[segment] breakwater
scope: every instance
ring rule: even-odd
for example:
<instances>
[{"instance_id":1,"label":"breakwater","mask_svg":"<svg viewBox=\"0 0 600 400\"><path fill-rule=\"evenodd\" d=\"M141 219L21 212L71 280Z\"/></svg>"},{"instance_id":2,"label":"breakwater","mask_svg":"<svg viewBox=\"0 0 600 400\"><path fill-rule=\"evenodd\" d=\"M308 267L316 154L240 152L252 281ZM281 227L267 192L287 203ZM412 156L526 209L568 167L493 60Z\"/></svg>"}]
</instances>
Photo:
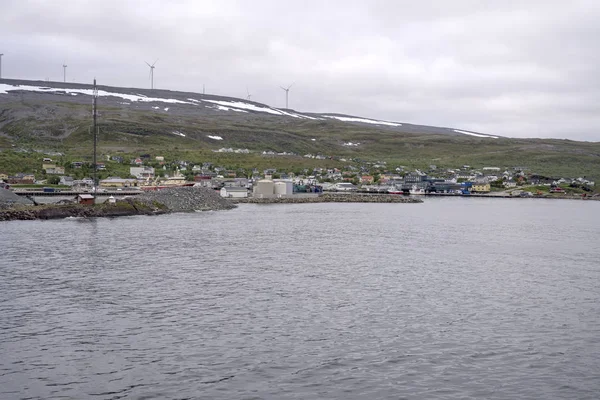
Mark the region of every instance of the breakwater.
<instances>
[{"instance_id":1,"label":"breakwater","mask_svg":"<svg viewBox=\"0 0 600 400\"><path fill-rule=\"evenodd\" d=\"M275 197L259 198L255 197L243 198L233 198L228 200L233 202L240 203L267 204L281 204L290 203L294 204L307 203L322 203L326 202L349 203L421 203L424 201L418 198L395 195L377 194L368 194L354 193L350 194L332 193L325 193L318 196L304 197L297 196L283 197Z\"/></svg>"},{"instance_id":2,"label":"breakwater","mask_svg":"<svg viewBox=\"0 0 600 400\"><path fill-rule=\"evenodd\" d=\"M31 206L23 206L0 210L0 221L23 220L38 220L59 219L71 217L81 217L85 218L100 217L111 217L141 215L154 215L163 214L169 212L167 208L160 204L150 205L135 201L129 200L120 201L113 204L108 203L91 206L79 204L71 204Z\"/></svg>"},{"instance_id":3,"label":"breakwater","mask_svg":"<svg viewBox=\"0 0 600 400\"><path fill-rule=\"evenodd\" d=\"M35 206L27 203L25 198L21 198L8 191L1 193L4 197L0 197L0 221L46 219L57 219L71 217L109 217L139 215L150 215L163 214L171 212L187 212L211 210L227 210L236 206L222 197L215 190L204 188L183 187L164 189L160 191L144 193L134 197L128 197L118 200L114 203L109 202L93 205L85 205L70 201L65 204L47 204Z\"/></svg>"}]
</instances>

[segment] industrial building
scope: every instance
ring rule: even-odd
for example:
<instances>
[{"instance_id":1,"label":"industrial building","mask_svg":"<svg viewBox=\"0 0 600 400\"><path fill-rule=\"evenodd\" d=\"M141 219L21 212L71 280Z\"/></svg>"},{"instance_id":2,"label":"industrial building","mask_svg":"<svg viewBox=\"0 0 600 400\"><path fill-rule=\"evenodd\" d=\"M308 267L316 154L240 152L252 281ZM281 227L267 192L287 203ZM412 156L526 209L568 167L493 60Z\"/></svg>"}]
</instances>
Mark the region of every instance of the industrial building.
<instances>
[{"instance_id":1,"label":"industrial building","mask_svg":"<svg viewBox=\"0 0 600 400\"><path fill-rule=\"evenodd\" d=\"M248 196L248 191L246 188L240 187L227 187L227 186L220 189L220 193L221 197L230 198L247 198Z\"/></svg>"},{"instance_id":2,"label":"industrial building","mask_svg":"<svg viewBox=\"0 0 600 400\"><path fill-rule=\"evenodd\" d=\"M253 196L257 198L283 197L288 196L292 196L294 189L294 183L290 180L277 180L263 179L256 182L253 188Z\"/></svg>"}]
</instances>

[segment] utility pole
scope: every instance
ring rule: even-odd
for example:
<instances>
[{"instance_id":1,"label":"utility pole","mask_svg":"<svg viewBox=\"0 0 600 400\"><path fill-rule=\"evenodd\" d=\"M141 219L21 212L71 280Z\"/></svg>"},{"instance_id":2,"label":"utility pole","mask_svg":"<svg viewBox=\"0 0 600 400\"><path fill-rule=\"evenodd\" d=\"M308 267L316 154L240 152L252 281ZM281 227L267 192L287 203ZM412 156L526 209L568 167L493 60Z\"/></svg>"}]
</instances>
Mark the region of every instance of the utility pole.
<instances>
[{"instance_id":1,"label":"utility pole","mask_svg":"<svg viewBox=\"0 0 600 400\"><path fill-rule=\"evenodd\" d=\"M97 178L97 106L98 90L96 84L96 79L94 79L93 90L93 136L94 134L93 143L93 168L94 190L94 204L96 204L97 190L98 183Z\"/></svg>"},{"instance_id":2,"label":"utility pole","mask_svg":"<svg viewBox=\"0 0 600 400\"><path fill-rule=\"evenodd\" d=\"M0 80L2 77L2 56L5 54L1 53L0 54Z\"/></svg>"}]
</instances>

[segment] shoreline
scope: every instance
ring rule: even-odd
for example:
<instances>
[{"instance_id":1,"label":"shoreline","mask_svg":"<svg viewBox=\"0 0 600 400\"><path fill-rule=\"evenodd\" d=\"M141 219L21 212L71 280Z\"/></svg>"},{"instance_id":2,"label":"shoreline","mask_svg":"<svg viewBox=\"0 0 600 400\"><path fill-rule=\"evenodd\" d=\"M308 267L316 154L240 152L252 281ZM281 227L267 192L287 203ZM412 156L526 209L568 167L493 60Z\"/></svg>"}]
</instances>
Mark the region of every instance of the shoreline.
<instances>
[{"instance_id":1,"label":"shoreline","mask_svg":"<svg viewBox=\"0 0 600 400\"><path fill-rule=\"evenodd\" d=\"M67 204L23 205L0 210L0 221L29 220L39 220L62 219L72 217L94 218L99 217L113 217L143 215L159 215L171 212L161 205L150 206L139 202L129 201L120 201L111 205L106 203L97 205Z\"/></svg>"},{"instance_id":2,"label":"shoreline","mask_svg":"<svg viewBox=\"0 0 600 400\"><path fill-rule=\"evenodd\" d=\"M94 218L145 215L161 215L178 212L185 212L227 209L228 208L211 207L207 204L197 209L182 210L167 206L158 199L151 201L138 201L135 197L119 200L114 204L106 203L93 205L67 204L17 205L0 210L0 221L61 219L71 217ZM392 194L357 193L325 193L317 196L291 197L276 197L258 198L254 197L242 198L221 198L233 208L238 204L297 204L320 203L379 203L414 204L424 203L425 197L450 197L492 199L534 199L599 201L600 197L564 196L535 196L523 197L517 196L471 195L432 194L416 196L408 196ZM176 193L175 198L179 197Z\"/></svg>"},{"instance_id":3,"label":"shoreline","mask_svg":"<svg viewBox=\"0 0 600 400\"><path fill-rule=\"evenodd\" d=\"M362 192L354 193L326 192L318 196L304 197L272 197L258 198L254 197L240 198L227 198L227 200L233 203L266 204L292 204L333 202L346 203L423 203L426 198L464 198L471 199L475 198L480 199L538 199L561 200L585 200L600 201L600 196L591 197L573 196L513 196L498 194L469 194L471 195L433 193L421 195L412 195L408 196L399 194L367 193Z\"/></svg>"},{"instance_id":4,"label":"shoreline","mask_svg":"<svg viewBox=\"0 0 600 400\"><path fill-rule=\"evenodd\" d=\"M324 193L318 196L286 197L271 197L259 198L255 197L239 198L230 198L226 199L234 203L267 204L290 204L313 203L381 203L423 203L424 201L418 198L386 194L354 194Z\"/></svg>"}]
</instances>

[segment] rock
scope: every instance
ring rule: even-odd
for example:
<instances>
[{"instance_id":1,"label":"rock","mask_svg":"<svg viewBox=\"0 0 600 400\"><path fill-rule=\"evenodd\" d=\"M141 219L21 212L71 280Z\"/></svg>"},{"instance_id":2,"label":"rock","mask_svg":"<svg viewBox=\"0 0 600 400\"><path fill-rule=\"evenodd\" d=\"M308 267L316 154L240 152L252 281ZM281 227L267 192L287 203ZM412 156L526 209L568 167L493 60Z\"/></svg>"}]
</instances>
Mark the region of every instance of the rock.
<instances>
[{"instance_id":1,"label":"rock","mask_svg":"<svg viewBox=\"0 0 600 400\"><path fill-rule=\"evenodd\" d=\"M70 217L110 217L140 215L152 215L163 214L169 212L162 205L150 206L140 203L133 199L129 199L125 201L120 201L114 204L105 204L93 206L77 204L63 205L58 205L54 204L26 207L13 208L4 210L0 210L0 221L20 220L49 219L58 219Z\"/></svg>"},{"instance_id":2,"label":"rock","mask_svg":"<svg viewBox=\"0 0 600 400\"><path fill-rule=\"evenodd\" d=\"M186 212L200 210L225 210L235 208L235 205L220 196L219 192L208 188L198 187L178 187L174 188L168 188L155 191L148 191L136 196L135 200L148 205L159 203L167 207L169 211L178 212Z\"/></svg>"},{"instance_id":3,"label":"rock","mask_svg":"<svg viewBox=\"0 0 600 400\"><path fill-rule=\"evenodd\" d=\"M24 205L31 205L34 203L30 199L20 196L14 193L10 190L5 189L0 187L0 210L9 208L19 204Z\"/></svg>"},{"instance_id":4,"label":"rock","mask_svg":"<svg viewBox=\"0 0 600 400\"><path fill-rule=\"evenodd\" d=\"M232 199L237 203L256 203L260 204L283 203L310 203L331 202L346 203L350 202L369 203L422 203L423 199L398 195L379 194L337 193L326 193L319 196L311 197L302 197L298 196L275 198L256 198Z\"/></svg>"}]
</instances>

